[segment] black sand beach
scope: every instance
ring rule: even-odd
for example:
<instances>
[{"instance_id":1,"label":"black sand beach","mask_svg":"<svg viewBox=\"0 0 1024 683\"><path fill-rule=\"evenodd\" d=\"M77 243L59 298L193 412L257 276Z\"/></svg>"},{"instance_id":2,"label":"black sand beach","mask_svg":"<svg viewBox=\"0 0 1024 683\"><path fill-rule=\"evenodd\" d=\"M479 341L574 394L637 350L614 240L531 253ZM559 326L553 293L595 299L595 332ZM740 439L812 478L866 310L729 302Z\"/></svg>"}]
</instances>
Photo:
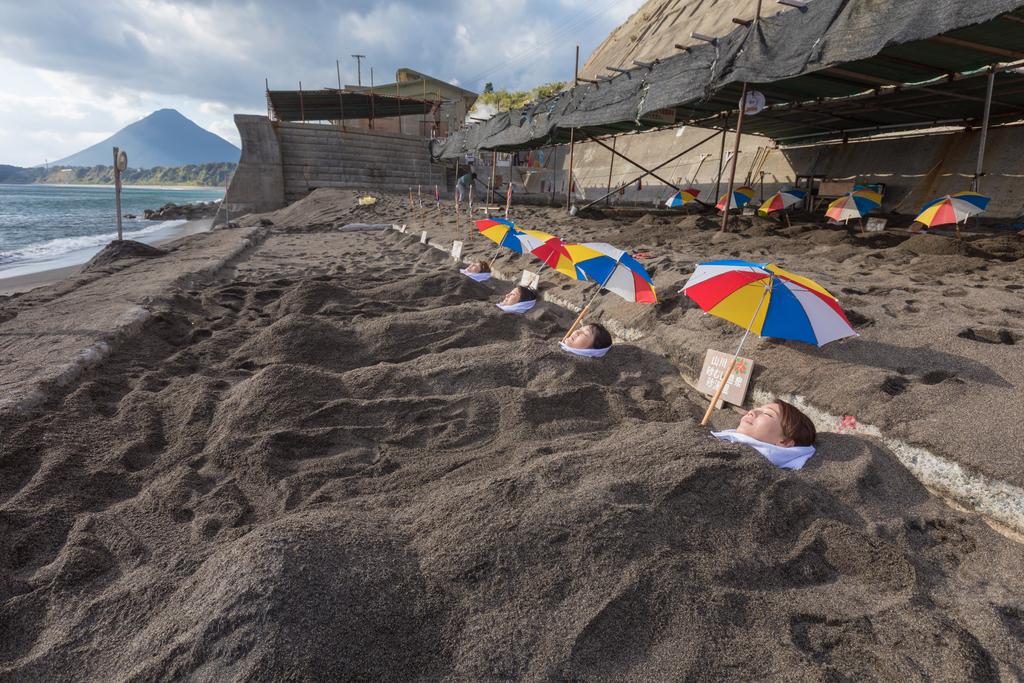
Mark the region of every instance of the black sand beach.
<instances>
[{"instance_id":1,"label":"black sand beach","mask_svg":"<svg viewBox=\"0 0 1024 683\"><path fill-rule=\"evenodd\" d=\"M555 222L555 210L518 209L516 217L574 240L599 239L646 252L663 300L650 308L604 298L600 314L620 339L603 361L567 356L555 343L575 316L553 299L580 300L581 289L546 279L546 300L524 317L504 315L493 304L509 283L469 281L442 252L422 244L402 198L385 197L373 208L355 208L352 193L321 191L273 216L267 234L209 277L182 283L144 302L152 316L136 335L31 410L0 415L0 680L842 680L1011 680L1024 677L1024 548L974 512L953 506L914 477L882 439L863 432L820 434L819 454L800 472L778 470L753 450L715 440L698 424L704 405L685 380L708 348L735 339L737 331L671 294L693 263L712 254L753 259L784 253L838 294L863 336L817 350L764 340L751 347L760 386L806 396L810 402L951 458L974 473L1019 486L1021 368L1011 360L1020 325L1019 263L995 257L996 243L970 242L985 254L930 255L934 239L863 238L829 230L780 232L757 222L722 238L695 218ZM409 222L411 232L337 233L336 224L355 222ZM12 340L27 303L12 299L0 333ZM174 251L110 276L171 265L187 256ZM455 233L428 213L422 226L439 242ZM503 257L496 266L511 274L528 263ZM37 306L50 305L63 295L36 290ZM737 414L721 410L715 426L735 427ZM490 255L490 245L477 236L466 251ZM231 235L222 230L189 238L201 244Z\"/></svg>"}]
</instances>

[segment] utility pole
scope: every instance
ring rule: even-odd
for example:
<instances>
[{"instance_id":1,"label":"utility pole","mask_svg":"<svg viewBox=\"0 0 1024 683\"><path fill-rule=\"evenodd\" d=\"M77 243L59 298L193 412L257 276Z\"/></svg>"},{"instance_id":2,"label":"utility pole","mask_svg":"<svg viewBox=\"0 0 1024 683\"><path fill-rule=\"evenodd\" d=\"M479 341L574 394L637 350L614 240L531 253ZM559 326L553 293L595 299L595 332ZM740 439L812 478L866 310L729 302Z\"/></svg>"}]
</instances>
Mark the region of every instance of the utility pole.
<instances>
[{"instance_id":1,"label":"utility pole","mask_svg":"<svg viewBox=\"0 0 1024 683\"><path fill-rule=\"evenodd\" d=\"M350 55L357 60L357 85L361 86L361 59L365 58L367 55L357 54Z\"/></svg>"}]
</instances>

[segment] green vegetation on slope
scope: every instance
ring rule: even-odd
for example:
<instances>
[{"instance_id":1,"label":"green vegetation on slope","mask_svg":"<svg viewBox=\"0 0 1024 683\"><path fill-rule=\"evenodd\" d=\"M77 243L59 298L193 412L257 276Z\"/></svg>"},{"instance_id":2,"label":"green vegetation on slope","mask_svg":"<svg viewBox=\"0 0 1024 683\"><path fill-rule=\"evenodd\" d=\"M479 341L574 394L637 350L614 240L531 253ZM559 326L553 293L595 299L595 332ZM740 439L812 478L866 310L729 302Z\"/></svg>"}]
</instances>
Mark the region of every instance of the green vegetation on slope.
<instances>
[{"instance_id":1,"label":"green vegetation on slope","mask_svg":"<svg viewBox=\"0 0 1024 683\"><path fill-rule=\"evenodd\" d=\"M493 90L493 86L490 90L485 86L484 92L479 95L474 107L492 107L499 111L506 111L527 105L531 102L545 99L556 94L565 88L567 84L563 82L553 82L538 86L530 90L524 91Z\"/></svg>"},{"instance_id":2,"label":"green vegetation on slope","mask_svg":"<svg viewBox=\"0 0 1024 683\"><path fill-rule=\"evenodd\" d=\"M122 173L122 183L132 185L176 185L199 186L227 186L237 165L229 162L220 162L176 167L158 167L147 169L128 169ZM28 168L0 165L0 183L26 184L31 183L76 184L113 184L112 166L74 167Z\"/></svg>"}]
</instances>

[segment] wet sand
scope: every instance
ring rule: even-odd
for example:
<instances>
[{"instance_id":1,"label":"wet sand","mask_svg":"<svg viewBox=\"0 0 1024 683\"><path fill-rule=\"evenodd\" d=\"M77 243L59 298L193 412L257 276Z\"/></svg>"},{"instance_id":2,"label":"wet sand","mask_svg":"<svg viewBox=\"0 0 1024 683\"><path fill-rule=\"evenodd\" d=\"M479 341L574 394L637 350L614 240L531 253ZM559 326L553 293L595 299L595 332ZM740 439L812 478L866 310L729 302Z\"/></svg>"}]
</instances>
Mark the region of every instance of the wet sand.
<instances>
[{"instance_id":1,"label":"wet sand","mask_svg":"<svg viewBox=\"0 0 1024 683\"><path fill-rule=\"evenodd\" d=\"M442 253L396 231L337 233L341 222L410 222L400 200L386 197L373 209L354 209L350 193L324 193L304 205L273 214L271 234L210 281L178 286L150 304L152 318L139 334L31 414L4 417L0 492L0 680L201 679L547 680L860 679L1010 680L1024 676L1024 604L1019 576L1024 547L993 531L978 514L953 509L923 486L879 439L859 433L822 433L819 452L801 472L779 471L752 450L714 440L698 424L703 404L681 376L708 345L736 335L671 295L655 308L603 303L600 316L620 324L620 342L603 361L568 356L554 344L574 314L547 301L523 317L502 314L493 304L508 282L473 283ZM753 348L765 383L781 383L780 364L803 394L829 404L839 377L849 376L854 395L888 359L877 345L861 377L850 371L850 359L765 341ZM659 286L681 279L693 253L675 251L678 227L565 221L533 208L536 225L660 253L649 260ZM850 306L875 322L842 348L894 333L882 306L905 296L866 293ZM750 234L721 249L758 259ZM965 373L959 394L999 386ZM969 276L945 273L943 287L963 287L972 302ZM552 297L579 298L581 291L547 279ZM929 388L911 364L903 394ZM961 351L978 374L989 359ZM715 240L709 229L693 228L695 243ZM721 411L716 425L735 426L736 413ZM1018 391L1017 375L990 368ZM636 342L621 341L631 329L644 333ZM920 262L909 256L903 267L912 275ZM985 439L975 424L965 442ZM847 395L846 407L870 400ZM1021 448L1005 438L1002 453ZM922 418L904 414L909 430ZM476 237L469 253L486 249Z\"/></svg>"}]
</instances>

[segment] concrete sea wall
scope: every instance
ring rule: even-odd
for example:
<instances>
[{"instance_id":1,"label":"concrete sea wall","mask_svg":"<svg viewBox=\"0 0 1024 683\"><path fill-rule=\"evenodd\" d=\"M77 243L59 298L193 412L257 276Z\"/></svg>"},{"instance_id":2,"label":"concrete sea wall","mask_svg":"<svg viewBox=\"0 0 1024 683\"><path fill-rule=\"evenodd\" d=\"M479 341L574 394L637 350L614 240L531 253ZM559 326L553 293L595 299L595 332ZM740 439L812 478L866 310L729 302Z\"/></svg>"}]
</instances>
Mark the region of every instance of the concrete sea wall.
<instances>
[{"instance_id":1,"label":"concrete sea wall","mask_svg":"<svg viewBox=\"0 0 1024 683\"><path fill-rule=\"evenodd\" d=\"M271 122L266 116L236 115L234 120L242 138L242 153L239 164L223 202L226 214L218 216L218 220L245 213L270 211L301 198L316 188L326 187L404 192L421 184L425 191L438 183L445 190L443 167L431 162L426 140L419 137L364 129L341 129L332 125L283 122Z\"/></svg>"}]
</instances>

